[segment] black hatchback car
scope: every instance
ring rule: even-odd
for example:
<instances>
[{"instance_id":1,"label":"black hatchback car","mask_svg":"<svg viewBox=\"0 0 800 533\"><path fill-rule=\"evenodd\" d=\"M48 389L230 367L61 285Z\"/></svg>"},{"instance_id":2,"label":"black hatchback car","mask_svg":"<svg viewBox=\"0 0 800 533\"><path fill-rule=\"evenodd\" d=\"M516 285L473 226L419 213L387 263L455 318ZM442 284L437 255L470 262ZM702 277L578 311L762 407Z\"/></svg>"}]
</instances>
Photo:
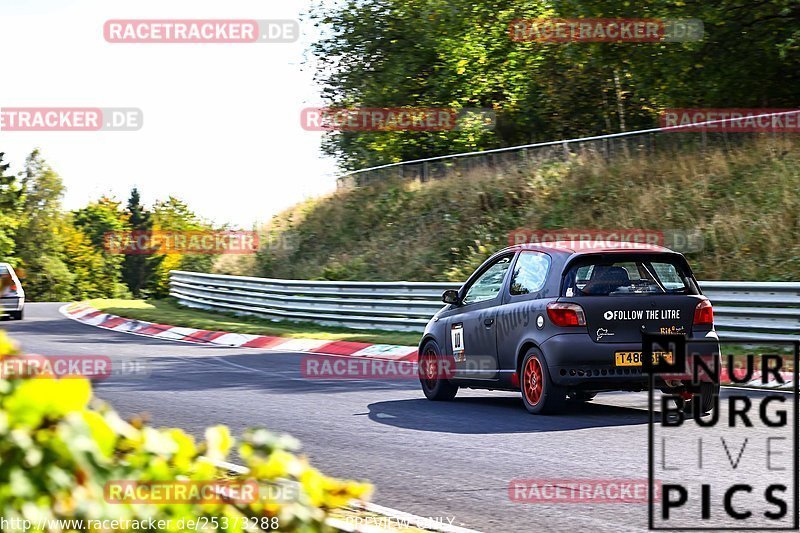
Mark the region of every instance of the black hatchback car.
<instances>
[{"instance_id":1,"label":"black hatchback car","mask_svg":"<svg viewBox=\"0 0 800 533\"><path fill-rule=\"evenodd\" d=\"M681 254L659 246L624 242L624 246L584 247L564 242L515 245L493 255L476 270L458 291L448 290L442 295L446 305L428 322L419 346L419 370L422 389L429 400L452 400L459 387L521 391L525 407L533 414L556 412L568 401L590 401L599 391L647 391L649 377L642 372L642 332L685 334L688 348L712 366L720 355L710 301L704 297L686 260ZM708 412L719 387L709 380L693 386L687 375L674 379L658 378L658 387L689 399L700 393L702 412ZM693 339L712 341L692 344ZM659 357L673 357L663 352Z\"/></svg>"}]
</instances>

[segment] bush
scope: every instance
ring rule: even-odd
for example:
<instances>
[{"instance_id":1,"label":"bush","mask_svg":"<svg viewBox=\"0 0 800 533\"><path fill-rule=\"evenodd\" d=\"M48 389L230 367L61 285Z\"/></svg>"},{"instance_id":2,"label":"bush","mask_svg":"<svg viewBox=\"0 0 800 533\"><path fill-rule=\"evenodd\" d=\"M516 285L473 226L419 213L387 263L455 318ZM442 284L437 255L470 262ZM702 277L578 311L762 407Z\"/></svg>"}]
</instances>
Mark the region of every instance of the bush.
<instances>
[{"instance_id":1,"label":"bush","mask_svg":"<svg viewBox=\"0 0 800 533\"><path fill-rule=\"evenodd\" d=\"M129 531L148 529L134 526L131 521L167 521L164 530L179 531L186 528L186 520L208 519L208 531L241 531L255 523L282 531L333 531L325 522L330 511L347 504L351 499L364 497L371 488L366 484L329 478L310 466L305 458L295 455L299 445L292 437L276 435L261 429L247 431L237 445L225 426L207 428L203 442L199 443L180 429L156 429L139 422L126 422L109 406L93 400L90 382L81 377L22 379L8 379L4 371L0 384L0 515L6 520L29 520L33 530L67 531L85 530L89 520L128 520L106 530ZM197 501L177 503L110 503L103 493L107 483L128 480L141 483L180 480L191 482L223 482L221 471L202 457L222 461L234 447L250 472L246 481L258 483L260 496L255 502L241 503L225 496L218 502ZM19 350L4 332L0 331L0 362L9 363ZM83 525L47 523L40 520L84 520Z\"/></svg>"}]
</instances>

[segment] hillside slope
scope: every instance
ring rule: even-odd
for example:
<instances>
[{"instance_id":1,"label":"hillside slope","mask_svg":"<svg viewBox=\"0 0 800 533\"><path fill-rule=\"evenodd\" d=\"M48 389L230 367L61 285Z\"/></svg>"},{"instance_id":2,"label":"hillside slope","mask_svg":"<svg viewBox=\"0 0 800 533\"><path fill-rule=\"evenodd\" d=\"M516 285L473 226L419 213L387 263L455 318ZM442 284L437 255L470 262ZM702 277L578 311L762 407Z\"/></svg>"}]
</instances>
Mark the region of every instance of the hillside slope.
<instances>
[{"instance_id":1,"label":"hillside slope","mask_svg":"<svg viewBox=\"0 0 800 533\"><path fill-rule=\"evenodd\" d=\"M284 278L386 280L463 280L470 271L492 252L509 244L509 232L517 228L679 229L703 231L704 250L687 255L700 279L751 280L798 280L800 270L800 141L764 139L726 151L630 158L608 162L601 159L578 158L533 169L518 168L500 172L486 169L429 183L387 183L381 186L340 192L301 204L273 218L269 228L269 244L258 258L255 275Z\"/></svg>"}]
</instances>

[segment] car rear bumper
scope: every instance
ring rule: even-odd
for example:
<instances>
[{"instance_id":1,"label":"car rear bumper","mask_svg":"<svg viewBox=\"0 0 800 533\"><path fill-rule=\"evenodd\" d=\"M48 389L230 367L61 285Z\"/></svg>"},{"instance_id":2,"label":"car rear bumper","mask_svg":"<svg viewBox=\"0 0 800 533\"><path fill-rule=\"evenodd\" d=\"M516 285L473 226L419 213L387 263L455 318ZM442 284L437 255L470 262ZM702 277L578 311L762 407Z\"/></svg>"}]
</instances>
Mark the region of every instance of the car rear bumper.
<instances>
[{"instance_id":1,"label":"car rear bumper","mask_svg":"<svg viewBox=\"0 0 800 533\"><path fill-rule=\"evenodd\" d=\"M23 309L25 301L25 297L0 297L0 312L4 313L12 311L19 311Z\"/></svg>"},{"instance_id":2,"label":"car rear bumper","mask_svg":"<svg viewBox=\"0 0 800 533\"><path fill-rule=\"evenodd\" d=\"M641 366L615 367L615 352L623 352L642 351L642 343L596 343L586 334L565 334L552 337L541 345L551 377L556 384L569 387L590 389L595 387L599 390L605 388L630 388L635 389L646 388L648 383L648 375L643 373ZM716 342L693 343L691 338L687 342L688 353L700 355L709 367L713 368L713 362L720 354L719 346ZM690 376L669 375L669 379L689 379Z\"/></svg>"}]
</instances>

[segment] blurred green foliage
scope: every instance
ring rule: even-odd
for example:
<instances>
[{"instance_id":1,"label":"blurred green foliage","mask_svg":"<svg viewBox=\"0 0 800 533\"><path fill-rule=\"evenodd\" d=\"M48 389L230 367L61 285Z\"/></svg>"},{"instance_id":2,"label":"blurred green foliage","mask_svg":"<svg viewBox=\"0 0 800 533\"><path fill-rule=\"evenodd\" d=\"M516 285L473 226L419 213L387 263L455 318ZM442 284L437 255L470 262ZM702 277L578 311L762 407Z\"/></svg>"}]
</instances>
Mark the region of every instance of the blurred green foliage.
<instances>
[{"instance_id":1,"label":"blurred green foliage","mask_svg":"<svg viewBox=\"0 0 800 533\"><path fill-rule=\"evenodd\" d=\"M327 477L309 465L305 458L296 454L299 445L292 437L276 435L261 429L250 430L236 441L225 426L209 427L200 443L180 429L155 429L140 421L126 422L112 408L93 399L90 381L77 377L62 378L0 379L0 516L7 520L29 519L36 531L39 520L66 519L97 520L169 520L170 531L179 531L180 520L197 520L201 517L228 519L228 531L244 531L245 516L249 527L266 517L264 524L278 525L280 531L332 531L325 521L330 511L368 494L370 487L366 484ZM151 482L182 480L215 482L222 478L219 469L203 458L224 461L234 449L250 472L246 478L272 490L261 490L259 498L249 504L226 500L216 503L195 502L134 504L107 501L103 492L107 483L120 481ZM19 351L4 332L0 330L0 363ZM221 527L210 526L206 531L222 531ZM54 522L49 531L58 531Z\"/></svg>"}]
</instances>

